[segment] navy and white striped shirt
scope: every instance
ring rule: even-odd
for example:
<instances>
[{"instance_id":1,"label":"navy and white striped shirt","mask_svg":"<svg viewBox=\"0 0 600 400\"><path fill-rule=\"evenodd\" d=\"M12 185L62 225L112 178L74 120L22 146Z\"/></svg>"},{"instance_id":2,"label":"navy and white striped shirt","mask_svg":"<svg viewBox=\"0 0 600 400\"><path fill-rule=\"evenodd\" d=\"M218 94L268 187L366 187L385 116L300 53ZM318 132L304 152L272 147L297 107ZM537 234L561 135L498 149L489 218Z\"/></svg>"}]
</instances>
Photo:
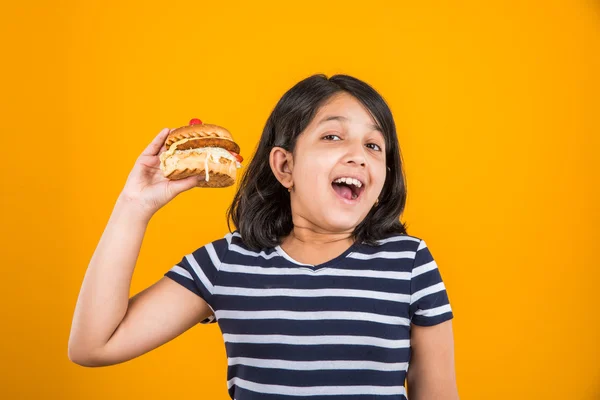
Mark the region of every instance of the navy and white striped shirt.
<instances>
[{"instance_id":1,"label":"navy and white striped shirt","mask_svg":"<svg viewBox=\"0 0 600 400\"><path fill-rule=\"evenodd\" d=\"M396 235L379 241L377 246L356 243L338 257L319 265L302 264L291 258L280 246L256 252L243 245L239 232L235 231L188 254L165 275L203 298L216 315L203 320L203 324L218 322L223 335L228 359L227 385L230 398L237 400L272 400L308 398L312 400L365 400L375 398L383 400L406 400L405 380L410 358L410 324L429 326L454 318L446 290L436 263L424 241L414 236Z\"/></svg>"}]
</instances>

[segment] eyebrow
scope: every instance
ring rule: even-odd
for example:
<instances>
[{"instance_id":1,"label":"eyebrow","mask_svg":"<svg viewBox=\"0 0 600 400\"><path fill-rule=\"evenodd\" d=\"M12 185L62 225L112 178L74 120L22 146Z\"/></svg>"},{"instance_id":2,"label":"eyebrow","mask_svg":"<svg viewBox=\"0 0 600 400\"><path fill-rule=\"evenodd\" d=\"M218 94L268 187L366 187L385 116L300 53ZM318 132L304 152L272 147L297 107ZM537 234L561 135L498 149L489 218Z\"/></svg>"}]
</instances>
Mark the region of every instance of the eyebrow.
<instances>
[{"instance_id":1,"label":"eyebrow","mask_svg":"<svg viewBox=\"0 0 600 400\"><path fill-rule=\"evenodd\" d=\"M334 115L330 116L326 116L316 125L319 126L329 121L335 120L343 122L348 122L349 119L346 117L337 115ZM381 128L380 127L376 125L371 124L369 125L368 125L372 130L377 131L381 133L383 133Z\"/></svg>"}]
</instances>

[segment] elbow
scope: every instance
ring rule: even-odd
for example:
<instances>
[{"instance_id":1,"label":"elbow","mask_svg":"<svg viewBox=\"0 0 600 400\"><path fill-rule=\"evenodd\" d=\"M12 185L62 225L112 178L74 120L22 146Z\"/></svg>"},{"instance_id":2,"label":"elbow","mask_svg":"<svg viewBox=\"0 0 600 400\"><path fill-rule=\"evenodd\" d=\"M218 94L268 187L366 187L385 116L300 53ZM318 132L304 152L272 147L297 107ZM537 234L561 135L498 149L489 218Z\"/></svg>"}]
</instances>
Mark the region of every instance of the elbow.
<instances>
[{"instance_id":1,"label":"elbow","mask_svg":"<svg viewBox=\"0 0 600 400\"><path fill-rule=\"evenodd\" d=\"M86 367L91 367L93 366L91 362L90 358L80 351L78 351L69 346L68 349L68 359L72 362L78 365Z\"/></svg>"},{"instance_id":2,"label":"elbow","mask_svg":"<svg viewBox=\"0 0 600 400\"><path fill-rule=\"evenodd\" d=\"M99 367L103 365L98 358L94 356L93 352L80 349L70 345L68 347L68 359L72 362L78 365L85 367Z\"/></svg>"}]
</instances>

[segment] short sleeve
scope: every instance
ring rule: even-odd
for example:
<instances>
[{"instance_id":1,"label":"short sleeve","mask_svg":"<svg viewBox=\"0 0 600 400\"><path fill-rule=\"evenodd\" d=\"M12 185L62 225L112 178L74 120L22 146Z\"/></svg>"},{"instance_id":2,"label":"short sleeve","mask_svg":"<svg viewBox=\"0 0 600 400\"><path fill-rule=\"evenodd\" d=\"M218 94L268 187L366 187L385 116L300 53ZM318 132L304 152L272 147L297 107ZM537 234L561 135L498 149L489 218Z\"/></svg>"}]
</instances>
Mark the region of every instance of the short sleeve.
<instances>
[{"instance_id":1,"label":"short sleeve","mask_svg":"<svg viewBox=\"0 0 600 400\"><path fill-rule=\"evenodd\" d=\"M228 242L225 237L207 244L199 248L190 254L185 255L180 261L163 275L169 278L180 284L195 294L201 297L209 306L214 314L215 310L214 301L214 289L221 263L225 254L228 249ZM212 315L199 323L207 324L216 322L216 316Z\"/></svg>"},{"instance_id":2,"label":"short sleeve","mask_svg":"<svg viewBox=\"0 0 600 400\"><path fill-rule=\"evenodd\" d=\"M412 323L421 326L430 326L438 324L453 318L453 314L446 289L441 274L435 261L425 241L420 240L415 256L411 276L411 289L409 315Z\"/></svg>"}]
</instances>

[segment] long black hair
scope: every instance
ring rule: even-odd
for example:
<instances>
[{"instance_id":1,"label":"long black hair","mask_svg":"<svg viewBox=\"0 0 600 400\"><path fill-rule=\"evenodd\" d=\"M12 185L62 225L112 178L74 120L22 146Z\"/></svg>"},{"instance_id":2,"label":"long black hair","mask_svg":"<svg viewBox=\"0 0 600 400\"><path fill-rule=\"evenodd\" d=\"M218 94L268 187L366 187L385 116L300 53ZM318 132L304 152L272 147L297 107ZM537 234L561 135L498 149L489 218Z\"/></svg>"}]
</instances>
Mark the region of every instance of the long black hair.
<instances>
[{"instance_id":1,"label":"long black hair","mask_svg":"<svg viewBox=\"0 0 600 400\"><path fill-rule=\"evenodd\" d=\"M368 109L381 130L385 140L387 171L385 183L378 203L359 224L353 232L353 240L373 246L376 241L392 234L407 234L406 227L399 219L405 207L407 193L404 173L394 120L388 105L379 93L366 83L356 78L346 75L335 75L328 78L323 74L315 74L297 83L283 95L269 116L254 155L245 172L232 202L227 212L229 230L231 231L230 221L236 226L245 245L255 250L274 247L293 230L293 226L290 199L288 190L277 180L270 167L269 160L272 147L281 147L293 153L298 136L305 130L320 108L336 93L345 92L353 96Z\"/></svg>"}]
</instances>

